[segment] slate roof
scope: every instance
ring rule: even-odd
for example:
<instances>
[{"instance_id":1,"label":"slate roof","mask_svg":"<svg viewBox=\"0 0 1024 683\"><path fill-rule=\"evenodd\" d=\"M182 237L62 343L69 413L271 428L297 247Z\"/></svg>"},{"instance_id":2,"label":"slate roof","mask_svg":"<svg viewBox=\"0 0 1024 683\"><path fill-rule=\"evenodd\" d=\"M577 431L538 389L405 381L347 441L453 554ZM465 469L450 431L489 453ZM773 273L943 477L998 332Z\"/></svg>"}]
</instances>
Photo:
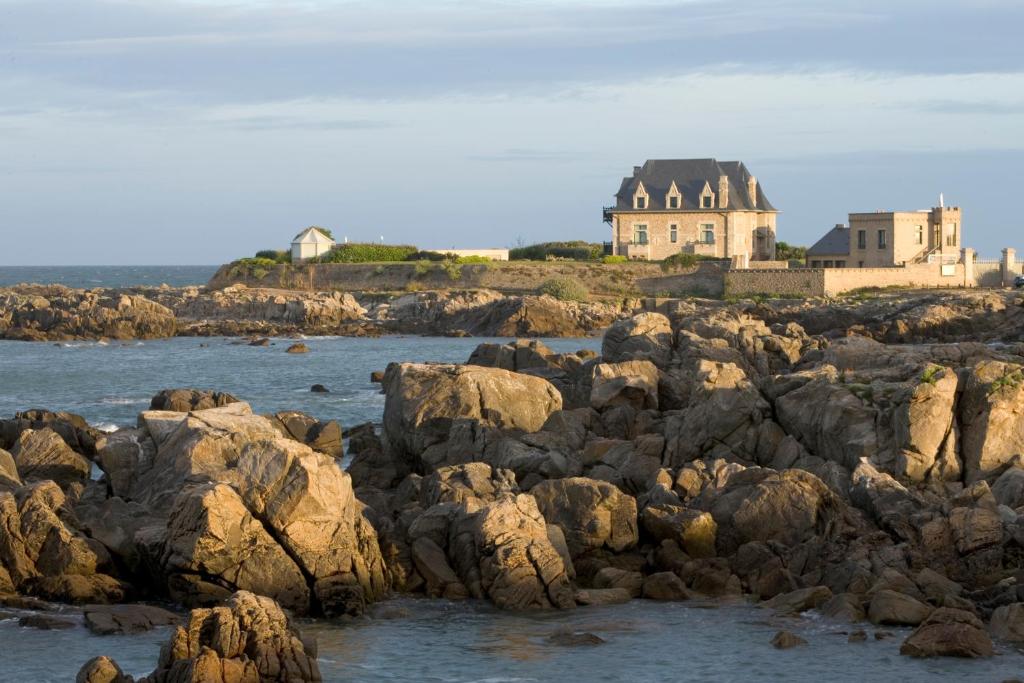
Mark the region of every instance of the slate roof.
<instances>
[{"instance_id":1,"label":"slate roof","mask_svg":"<svg viewBox=\"0 0 1024 683\"><path fill-rule=\"evenodd\" d=\"M699 209L700 204L700 194L707 182L717 199L719 177L726 175L729 180L729 194L727 210L751 210L776 211L765 195L759 181L757 187L756 206L749 195L747 181L752 176L741 161L719 161L710 158L696 159L647 160L636 175L624 178L616 197L616 210L632 210L634 192L641 181L649 196L648 208L652 210L666 210L665 196L674 181L683 196L683 206L685 210Z\"/></svg>"},{"instance_id":2,"label":"slate roof","mask_svg":"<svg viewBox=\"0 0 1024 683\"><path fill-rule=\"evenodd\" d=\"M314 227L308 227L293 238L292 244L300 243L311 244L317 243L328 244L334 244L333 240L316 228Z\"/></svg>"},{"instance_id":3,"label":"slate roof","mask_svg":"<svg viewBox=\"0 0 1024 683\"><path fill-rule=\"evenodd\" d=\"M850 230L847 226L838 225L827 233L817 242L807 250L807 256L838 255L849 254L850 250Z\"/></svg>"}]
</instances>

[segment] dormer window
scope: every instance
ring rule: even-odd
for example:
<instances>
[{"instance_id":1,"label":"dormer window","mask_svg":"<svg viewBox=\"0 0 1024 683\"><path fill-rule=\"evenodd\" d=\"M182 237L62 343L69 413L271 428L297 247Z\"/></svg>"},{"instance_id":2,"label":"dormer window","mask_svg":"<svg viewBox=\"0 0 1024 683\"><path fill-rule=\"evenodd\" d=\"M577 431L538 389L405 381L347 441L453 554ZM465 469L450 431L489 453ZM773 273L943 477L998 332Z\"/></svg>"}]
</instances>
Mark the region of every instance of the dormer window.
<instances>
[{"instance_id":1,"label":"dormer window","mask_svg":"<svg viewBox=\"0 0 1024 683\"><path fill-rule=\"evenodd\" d=\"M682 196L675 182L673 181L665 197L665 205L667 209L675 209L677 210L682 208Z\"/></svg>"},{"instance_id":2,"label":"dormer window","mask_svg":"<svg viewBox=\"0 0 1024 683\"><path fill-rule=\"evenodd\" d=\"M710 185L707 181L702 190L699 198L700 204L700 208L709 209L714 207L715 196Z\"/></svg>"},{"instance_id":3,"label":"dormer window","mask_svg":"<svg viewBox=\"0 0 1024 683\"><path fill-rule=\"evenodd\" d=\"M634 203L634 209L644 210L648 208L649 198L648 194L642 182L640 182L635 191L633 199Z\"/></svg>"}]
</instances>

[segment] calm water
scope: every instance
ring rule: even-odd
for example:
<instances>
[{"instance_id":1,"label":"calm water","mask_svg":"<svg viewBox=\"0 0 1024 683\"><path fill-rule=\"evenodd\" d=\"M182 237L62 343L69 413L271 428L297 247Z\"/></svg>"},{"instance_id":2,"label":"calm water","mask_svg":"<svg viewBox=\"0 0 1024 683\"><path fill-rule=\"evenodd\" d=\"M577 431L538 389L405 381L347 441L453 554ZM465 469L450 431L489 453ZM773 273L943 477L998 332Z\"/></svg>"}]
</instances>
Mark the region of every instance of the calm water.
<instances>
[{"instance_id":1,"label":"calm water","mask_svg":"<svg viewBox=\"0 0 1024 683\"><path fill-rule=\"evenodd\" d=\"M101 344L93 342L47 343L0 341L0 417L8 417L19 410L37 407L81 413L92 425L134 425L137 413L148 408L150 398L162 388L192 387L226 391L252 404L254 410L261 413L298 409L322 419L337 419L345 426L381 420L384 402L379 386L370 383L370 372L384 369L390 361L465 362L474 348L483 341L509 341L474 338L386 337L377 339L328 337L303 339L311 351L306 354L289 354L284 351L294 340L276 339L267 347L252 347L229 338L177 338L153 341ZM583 348L600 349L600 338L544 340L555 351L574 351ZM311 385L324 384L332 393L310 393Z\"/></svg>"},{"instance_id":2,"label":"calm water","mask_svg":"<svg viewBox=\"0 0 1024 683\"><path fill-rule=\"evenodd\" d=\"M205 285L217 270L217 266L7 266L0 265L0 287L23 283L60 284L75 288L154 286L165 284L176 287L194 285Z\"/></svg>"},{"instance_id":3,"label":"calm water","mask_svg":"<svg viewBox=\"0 0 1024 683\"><path fill-rule=\"evenodd\" d=\"M898 649L908 630L886 629L894 636L877 642L871 636L863 643L847 643L848 628L809 616L802 619L780 619L757 607L738 606L709 609L688 604L635 601L625 605L550 613L508 614L477 602L451 603L439 600L400 598L377 605L370 616L352 621L303 622L303 630L317 637L323 680L351 683L526 683L555 681L657 683L668 681L777 681L786 683L888 681L907 683L949 681L997 683L1024 672L1024 655L1010 651L988 661L914 660L899 656ZM3 680L70 681L83 663L99 653L114 657L128 674L143 675L153 670L167 629L135 636L92 636L81 626L65 631L41 631L19 628L14 620L0 621L0 672L9 674ZM551 635L567 632L595 634L606 642L596 645L568 647L549 643ZM779 652L770 646L770 638L782 627L805 637L809 645Z\"/></svg>"},{"instance_id":4,"label":"calm water","mask_svg":"<svg viewBox=\"0 0 1024 683\"><path fill-rule=\"evenodd\" d=\"M684 603L666 604L638 601L625 605L539 614L503 614L484 604L401 598L378 605L371 617L350 621L304 623L304 628L317 636L324 680L351 682L525 683L547 681L781 681L790 682L845 681L999 681L1024 675L1024 655L1003 647L1004 655L982 663L947 660L917 661L897 655L905 630L889 639L849 645L842 626L813 618L779 621L763 610L746 606L703 609ZM391 360L464 361L481 339L390 337L378 339L316 338L306 340L312 351L304 355L286 354L287 339L265 348L236 345L229 339L176 339L119 345L0 342L0 417L35 406L76 411L93 423L130 424L156 391L164 387L195 386L229 391L251 402L258 412L298 409L348 425L380 418L384 399L368 376ZM22 628L0 608L0 680L70 681L82 663L99 654L113 655L130 674L141 675L152 671L167 630L132 636L92 636L81 626L61 632ZM564 631L595 633L607 642L596 646L565 647L548 643L549 635ZM768 643L778 628L792 629L810 641L807 647L777 652ZM599 339L546 341L557 351L599 347ZM310 384L323 383L333 391L325 395L309 393Z\"/></svg>"}]
</instances>

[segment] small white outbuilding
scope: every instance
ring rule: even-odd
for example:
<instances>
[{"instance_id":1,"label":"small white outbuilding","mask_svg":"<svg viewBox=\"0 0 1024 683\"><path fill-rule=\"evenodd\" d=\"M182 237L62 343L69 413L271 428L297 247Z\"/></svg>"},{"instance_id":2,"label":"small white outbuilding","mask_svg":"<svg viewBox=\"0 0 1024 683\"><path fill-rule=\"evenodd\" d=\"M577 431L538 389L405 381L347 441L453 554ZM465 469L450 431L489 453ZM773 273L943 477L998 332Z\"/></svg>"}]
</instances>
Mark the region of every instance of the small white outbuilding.
<instances>
[{"instance_id":1,"label":"small white outbuilding","mask_svg":"<svg viewBox=\"0 0 1024 683\"><path fill-rule=\"evenodd\" d=\"M299 263L324 254L335 246L335 241L315 226L311 226L296 235L291 244L291 255L293 263Z\"/></svg>"}]
</instances>

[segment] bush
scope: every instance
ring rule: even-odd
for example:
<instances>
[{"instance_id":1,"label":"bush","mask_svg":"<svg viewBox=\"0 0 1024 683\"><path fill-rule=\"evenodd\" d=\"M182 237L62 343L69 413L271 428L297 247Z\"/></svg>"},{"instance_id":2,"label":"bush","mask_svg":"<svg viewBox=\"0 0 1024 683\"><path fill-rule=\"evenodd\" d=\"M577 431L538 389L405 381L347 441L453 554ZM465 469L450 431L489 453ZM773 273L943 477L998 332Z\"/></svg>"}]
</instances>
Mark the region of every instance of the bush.
<instances>
[{"instance_id":1,"label":"bush","mask_svg":"<svg viewBox=\"0 0 1024 683\"><path fill-rule=\"evenodd\" d=\"M465 256L458 256L455 260L456 263L463 264L489 264L493 262L490 258L484 256L474 255L469 255Z\"/></svg>"},{"instance_id":2,"label":"bush","mask_svg":"<svg viewBox=\"0 0 1024 683\"><path fill-rule=\"evenodd\" d=\"M672 270L678 270L692 268L700 260L698 256L693 254L680 252L672 255L660 262L660 267L664 272L668 272Z\"/></svg>"},{"instance_id":3,"label":"bush","mask_svg":"<svg viewBox=\"0 0 1024 683\"><path fill-rule=\"evenodd\" d=\"M279 264L286 264L291 263L291 251L275 250L262 250L255 253L255 258L269 260Z\"/></svg>"},{"instance_id":4,"label":"bush","mask_svg":"<svg viewBox=\"0 0 1024 683\"><path fill-rule=\"evenodd\" d=\"M601 259L604 253L604 246L600 243L590 243L580 240L575 241L542 243L511 249L509 255L510 260L533 260L540 261L554 259L561 259L583 261L595 261Z\"/></svg>"},{"instance_id":5,"label":"bush","mask_svg":"<svg viewBox=\"0 0 1024 683\"><path fill-rule=\"evenodd\" d=\"M806 247L790 245L782 240L776 243L776 250L775 259L782 261L796 260L795 261L805 262L807 249Z\"/></svg>"},{"instance_id":6,"label":"bush","mask_svg":"<svg viewBox=\"0 0 1024 683\"><path fill-rule=\"evenodd\" d=\"M624 263L628 262L628 257L621 255L606 255L601 259L603 264L615 264Z\"/></svg>"},{"instance_id":7,"label":"bush","mask_svg":"<svg viewBox=\"0 0 1024 683\"><path fill-rule=\"evenodd\" d=\"M404 261L411 255L417 252L417 247L409 245L389 245L373 243L344 243L336 246L330 251L314 260L321 263L352 263L375 262L387 262Z\"/></svg>"},{"instance_id":8,"label":"bush","mask_svg":"<svg viewBox=\"0 0 1024 683\"><path fill-rule=\"evenodd\" d=\"M411 261L430 261L439 262L447 259L446 254L434 251L421 251L417 250L409 254L404 260Z\"/></svg>"},{"instance_id":9,"label":"bush","mask_svg":"<svg viewBox=\"0 0 1024 683\"><path fill-rule=\"evenodd\" d=\"M442 266L441 266L451 281L458 281L462 275L462 270L457 260L445 260Z\"/></svg>"},{"instance_id":10,"label":"bush","mask_svg":"<svg viewBox=\"0 0 1024 683\"><path fill-rule=\"evenodd\" d=\"M561 301L569 301L586 302L589 297L589 293L587 289L581 281L574 277L567 276L548 279L542 283L538 289L539 294L545 294L553 297Z\"/></svg>"}]
</instances>

